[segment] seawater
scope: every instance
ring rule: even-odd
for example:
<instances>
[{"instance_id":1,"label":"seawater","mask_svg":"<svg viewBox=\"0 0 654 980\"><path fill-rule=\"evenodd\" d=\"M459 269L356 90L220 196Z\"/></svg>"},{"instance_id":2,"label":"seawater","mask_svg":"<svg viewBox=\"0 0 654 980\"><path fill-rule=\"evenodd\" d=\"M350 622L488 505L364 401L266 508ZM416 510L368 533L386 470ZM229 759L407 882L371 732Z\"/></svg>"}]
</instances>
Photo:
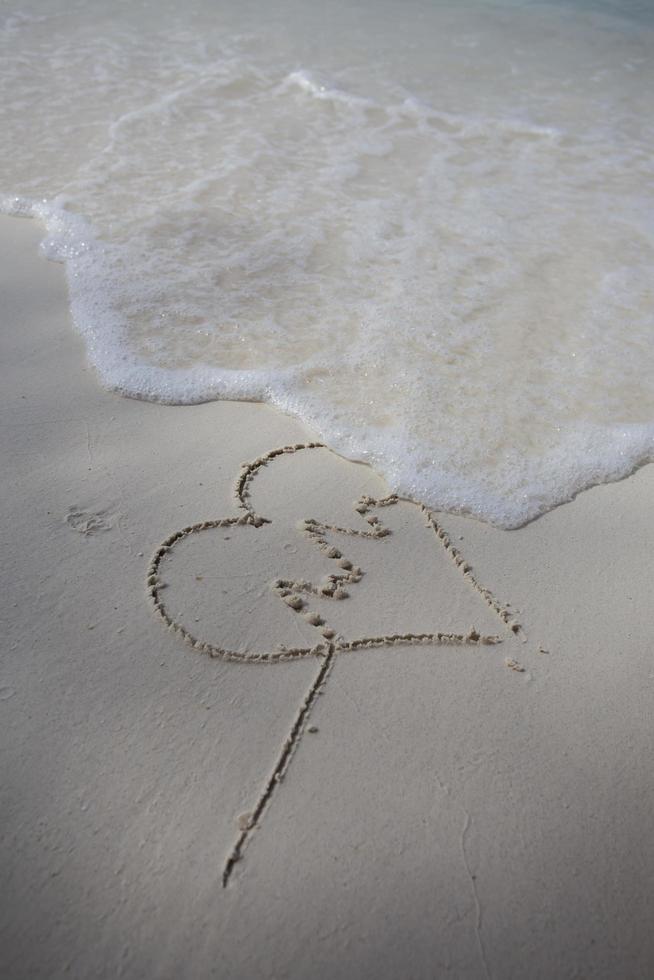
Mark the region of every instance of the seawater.
<instances>
[{"instance_id":1,"label":"seawater","mask_svg":"<svg viewBox=\"0 0 654 980\"><path fill-rule=\"evenodd\" d=\"M37 216L46 225L43 253L66 264L73 317L103 384L127 395L182 404L217 398L262 399L304 419L337 451L373 464L396 490L437 508L473 514L503 527L516 527L592 483L621 477L654 454L654 207L654 5L648 2L458 2L363 0L188 0L184 3L35 0L26 4L0 2L0 208L9 213Z\"/></svg>"}]
</instances>

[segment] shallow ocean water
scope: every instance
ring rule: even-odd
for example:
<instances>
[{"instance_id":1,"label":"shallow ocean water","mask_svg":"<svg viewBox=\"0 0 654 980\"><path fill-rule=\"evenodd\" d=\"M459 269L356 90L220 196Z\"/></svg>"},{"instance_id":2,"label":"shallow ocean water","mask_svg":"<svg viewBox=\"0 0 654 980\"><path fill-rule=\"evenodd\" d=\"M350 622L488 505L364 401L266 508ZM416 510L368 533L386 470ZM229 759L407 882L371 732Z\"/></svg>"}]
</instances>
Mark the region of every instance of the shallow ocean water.
<instances>
[{"instance_id":1,"label":"shallow ocean water","mask_svg":"<svg viewBox=\"0 0 654 980\"><path fill-rule=\"evenodd\" d=\"M654 454L654 98L654 4L643 0L536 3L304 0L170 3L38 0L26 6L0 1L0 209L45 221L44 255L66 262L73 316L103 383L128 395L183 403L223 397L266 400L304 419L336 450L373 464L395 489L437 508L466 512L504 527L515 527L593 483L624 475Z\"/></svg>"}]
</instances>

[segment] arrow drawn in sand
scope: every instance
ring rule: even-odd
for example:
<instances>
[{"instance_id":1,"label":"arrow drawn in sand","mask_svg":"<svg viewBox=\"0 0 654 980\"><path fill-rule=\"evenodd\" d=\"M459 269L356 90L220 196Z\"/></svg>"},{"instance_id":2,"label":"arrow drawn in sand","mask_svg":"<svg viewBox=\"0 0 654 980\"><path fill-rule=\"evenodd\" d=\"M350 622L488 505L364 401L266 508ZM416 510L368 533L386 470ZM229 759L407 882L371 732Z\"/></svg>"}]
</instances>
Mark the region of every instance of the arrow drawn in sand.
<instances>
[{"instance_id":1,"label":"arrow drawn in sand","mask_svg":"<svg viewBox=\"0 0 654 980\"><path fill-rule=\"evenodd\" d=\"M325 686L337 655L356 650L395 646L471 646L492 645L502 642L501 636L482 634L473 627L464 633L440 632L410 632L348 637L330 621L329 607L355 596L357 588L366 572L347 555L347 540L381 541L392 533L378 513L399 503L400 499L394 495L379 499L364 496L354 503L353 516L361 527L343 527L309 518L301 519L296 528L315 547L331 569L317 583L295 578L276 578L268 584L272 592L290 612L316 631L316 643L306 646L287 646L280 644L265 652L233 650L214 638L207 640L195 635L192 627L170 611L166 602L162 563L169 563L177 546L207 531L218 529L241 529L250 534L259 533L274 521L257 513L251 502L251 487L259 472L282 456L325 448L319 443L306 443L276 449L243 466L234 488L238 516L200 522L175 531L157 549L150 563L147 578L148 594L155 610L169 629L177 633L191 647L214 658L251 663L275 663L313 657L319 661L316 675L297 712L291 728L253 811L240 820L240 832L225 862L222 878L223 886L227 885L253 831L258 827L277 786L282 780L304 731L314 702ZM449 558L460 571L463 579L489 606L509 632L520 637L523 630L507 606L500 604L490 591L478 584L472 569L430 511L422 505L410 502L422 512L425 527L437 540ZM335 537L339 540L339 547L329 541Z\"/></svg>"}]
</instances>

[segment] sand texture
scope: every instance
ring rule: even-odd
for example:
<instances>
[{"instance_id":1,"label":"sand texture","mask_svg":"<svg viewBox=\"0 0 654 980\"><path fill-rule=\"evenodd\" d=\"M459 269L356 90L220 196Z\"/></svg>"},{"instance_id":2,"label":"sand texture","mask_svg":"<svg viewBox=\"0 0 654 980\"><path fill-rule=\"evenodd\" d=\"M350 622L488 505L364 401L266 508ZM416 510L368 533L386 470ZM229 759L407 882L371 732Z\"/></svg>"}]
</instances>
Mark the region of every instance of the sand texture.
<instances>
[{"instance_id":1,"label":"sand texture","mask_svg":"<svg viewBox=\"0 0 654 980\"><path fill-rule=\"evenodd\" d=\"M38 224L9 218L0 220L2 467L1 861L0 972L8 978L325 978L647 978L654 972L653 602L654 466L624 481L591 490L519 531L508 532L394 499L374 471L335 456L298 422L262 405L224 402L179 408L129 400L99 388L69 321L63 269L38 257Z\"/></svg>"}]
</instances>

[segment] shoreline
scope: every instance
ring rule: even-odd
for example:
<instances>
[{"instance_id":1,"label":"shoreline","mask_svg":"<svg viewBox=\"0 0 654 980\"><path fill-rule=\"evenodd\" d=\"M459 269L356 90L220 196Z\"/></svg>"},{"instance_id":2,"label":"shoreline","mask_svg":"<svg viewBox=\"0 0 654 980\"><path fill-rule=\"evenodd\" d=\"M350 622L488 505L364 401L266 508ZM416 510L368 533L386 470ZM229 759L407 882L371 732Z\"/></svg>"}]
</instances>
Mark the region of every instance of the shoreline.
<instances>
[{"instance_id":1,"label":"shoreline","mask_svg":"<svg viewBox=\"0 0 654 980\"><path fill-rule=\"evenodd\" d=\"M454 555L425 535L425 517L413 503L383 505L389 491L374 471L324 450L286 454L262 467L246 487L238 473L275 450L316 441L303 424L263 404L225 401L170 407L101 390L69 321L63 269L38 257L39 227L0 217L3 424L4 660L0 682L3 807L2 867L7 884L0 936L3 971L11 978L77 976L349 977L534 976L646 977L654 962L651 916L652 841L651 626L654 466L584 492L511 533L463 516L435 515ZM342 636L352 647L342 656L315 655L273 665L227 662L183 643L180 627L203 644L246 653L309 647ZM174 628L166 629L147 598L151 558L177 533L158 579ZM470 628L501 643L434 644L433 637L471 637ZM393 644L365 645L375 637L393 637ZM409 647L408 635L428 638ZM247 506L239 511L235 484Z\"/></svg>"},{"instance_id":2,"label":"shoreline","mask_svg":"<svg viewBox=\"0 0 654 980\"><path fill-rule=\"evenodd\" d=\"M111 309L111 292L101 299L78 285L97 275L104 283L100 246L85 218L49 203L30 202L18 197L14 212L10 208L11 197L5 195L5 215L11 217L34 220L43 228L42 251L45 258L63 264L68 285L70 311L101 386L107 391L139 401L178 407L229 401L267 405L293 419L344 459L369 465L388 483L394 493L437 511L468 517L504 530L518 530L589 489L628 478L644 466L652 464L652 448L646 423L590 424L588 419L567 432L564 442L530 458L540 475L537 493L518 493L518 484L534 479L530 468L521 472L519 443L501 454L513 458L512 477L494 485L499 473L489 469L480 445L476 462L478 473L473 477L457 470L455 464L431 466L433 471L444 475L424 481L411 466L397 461L411 456L405 439L396 445L395 461L388 457L393 443L392 427L386 437L374 436L374 424L363 444L352 430L331 432L323 417L326 406L306 389L303 400L292 387L302 376L297 365L281 371L221 369L202 363L174 370L126 356L122 346L129 347ZM578 460L592 458L591 473L578 474Z\"/></svg>"}]
</instances>

